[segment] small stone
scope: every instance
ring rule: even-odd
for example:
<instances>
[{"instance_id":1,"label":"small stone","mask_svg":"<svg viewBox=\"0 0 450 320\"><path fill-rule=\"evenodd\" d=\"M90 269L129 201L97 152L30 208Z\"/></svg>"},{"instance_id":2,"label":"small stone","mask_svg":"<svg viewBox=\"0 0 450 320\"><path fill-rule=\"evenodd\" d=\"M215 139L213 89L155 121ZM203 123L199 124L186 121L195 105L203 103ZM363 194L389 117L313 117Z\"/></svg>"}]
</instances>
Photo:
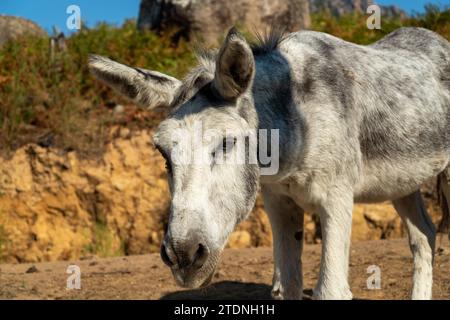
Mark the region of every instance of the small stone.
<instances>
[{"instance_id":1,"label":"small stone","mask_svg":"<svg viewBox=\"0 0 450 320\"><path fill-rule=\"evenodd\" d=\"M124 139L128 139L130 136L131 131L127 128L120 128L120 137Z\"/></svg>"},{"instance_id":2,"label":"small stone","mask_svg":"<svg viewBox=\"0 0 450 320\"><path fill-rule=\"evenodd\" d=\"M389 286L394 286L397 282L397 280L395 279L388 279L387 282Z\"/></svg>"},{"instance_id":3,"label":"small stone","mask_svg":"<svg viewBox=\"0 0 450 320\"><path fill-rule=\"evenodd\" d=\"M116 105L114 108L114 112L115 114L119 114L123 113L125 109L123 105Z\"/></svg>"},{"instance_id":4,"label":"small stone","mask_svg":"<svg viewBox=\"0 0 450 320\"><path fill-rule=\"evenodd\" d=\"M36 273L40 271L35 267L37 266L32 265L34 266L32 266L26 270L26 273Z\"/></svg>"}]
</instances>

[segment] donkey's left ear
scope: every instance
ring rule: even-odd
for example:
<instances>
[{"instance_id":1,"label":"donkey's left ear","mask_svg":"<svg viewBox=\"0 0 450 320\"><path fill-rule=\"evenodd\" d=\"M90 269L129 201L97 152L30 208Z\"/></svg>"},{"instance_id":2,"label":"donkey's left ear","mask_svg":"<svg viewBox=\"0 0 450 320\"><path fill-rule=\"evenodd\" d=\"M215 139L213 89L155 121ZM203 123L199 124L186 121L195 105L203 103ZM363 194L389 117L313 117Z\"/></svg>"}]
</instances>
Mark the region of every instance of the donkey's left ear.
<instances>
[{"instance_id":1,"label":"donkey's left ear","mask_svg":"<svg viewBox=\"0 0 450 320\"><path fill-rule=\"evenodd\" d=\"M158 72L128 66L98 55L91 55L89 58L89 68L92 74L100 80L123 96L132 100L141 106L150 109L158 107L166 107L170 105L174 97L175 92L182 82L174 78Z\"/></svg>"},{"instance_id":2,"label":"donkey's left ear","mask_svg":"<svg viewBox=\"0 0 450 320\"><path fill-rule=\"evenodd\" d=\"M248 89L252 82L254 76L255 64L252 51L247 41L238 32L234 27L229 32L217 58L215 76L213 84L216 89L224 98L229 99L237 98Z\"/></svg>"}]
</instances>

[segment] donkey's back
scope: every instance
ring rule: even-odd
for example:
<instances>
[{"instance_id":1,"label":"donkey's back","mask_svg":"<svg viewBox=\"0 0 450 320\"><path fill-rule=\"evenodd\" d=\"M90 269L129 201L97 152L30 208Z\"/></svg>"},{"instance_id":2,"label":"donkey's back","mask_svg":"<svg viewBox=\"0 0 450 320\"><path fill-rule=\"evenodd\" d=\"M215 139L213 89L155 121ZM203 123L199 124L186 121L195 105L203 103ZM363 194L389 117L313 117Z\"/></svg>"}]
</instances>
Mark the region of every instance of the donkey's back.
<instances>
[{"instance_id":1,"label":"donkey's back","mask_svg":"<svg viewBox=\"0 0 450 320\"><path fill-rule=\"evenodd\" d=\"M303 68L296 74L299 91L305 92L305 82L312 93L302 98L301 112L308 121L308 113L328 112L328 121L335 121L332 135L327 129L323 133L334 138L328 146L314 146L318 149L336 150L335 159L352 159L353 163L340 163L344 167L359 167L358 178L354 189L356 200L366 202L390 200L413 192L425 181L444 170L450 159L450 44L445 39L431 31L419 28L404 28L396 31L372 45L362 46L350 43L326 34L314 32L302 32L290 35L282 47L292 57L290 63L295 65L298 58ZM332 146L337 137L343 137L339 147ZM296 57L290 53L296 50L302 53ZM309 159L313 163L323 159ZM316 135L316 141L325 141ZM314 79L313 86L308 79Z\"/></svg>"},{"instance_id":2,"label":"donkey's back","mask_svg":"<svg viewBox=\"0 0 450 320\"><path fill-rule=\"evenodd\" d=\"M412 55L417 56L421 55L425 58L431 60L435 65L437 69L441 72L442 80L446 81L450 80L450 43L436 33L424 28L401 28L390 34L384 38L370 46L375 49L385 50L395 52L399 52L399 50L404 50L409 51Z\"/></svg>"}]
</instances>

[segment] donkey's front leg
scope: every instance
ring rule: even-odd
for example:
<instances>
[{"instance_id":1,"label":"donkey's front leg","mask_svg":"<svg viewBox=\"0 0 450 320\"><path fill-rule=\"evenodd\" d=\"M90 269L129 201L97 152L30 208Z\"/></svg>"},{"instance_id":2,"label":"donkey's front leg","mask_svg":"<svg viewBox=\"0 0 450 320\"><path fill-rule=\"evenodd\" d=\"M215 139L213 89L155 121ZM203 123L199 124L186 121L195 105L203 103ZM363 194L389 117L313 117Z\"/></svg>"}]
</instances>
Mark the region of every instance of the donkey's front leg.
<instances>
[{"instance_id":1,"label":"donkey's front leg","mask_svg":"<svg viewBox=\"0 0 450 320\"><path fill-rule=\"evenodd\" d=\"M319 210L322 232L322 251L319 280L314 292L313 299L351 299L352 295L349 286L348 279L349 250L351 235L353 199L353 194L344 193L333 195L328 195L324 203L320 206Z\"/></svg>"},{"instance_id":2,"label":"donkey's front leg","mask_svg":"<svg viewBox=\"0 0 450 320\"><path fill-rule=\"evenodd\" d=\"M301 255L303 243L303 210L298 206L294 202L291 198L284 196L275 194L263 187L264 204L270 220L273 235L274 265L274 270L272 296L276 299L301 299L303 287L302 276Z\"/></svg>"}]
</instances>

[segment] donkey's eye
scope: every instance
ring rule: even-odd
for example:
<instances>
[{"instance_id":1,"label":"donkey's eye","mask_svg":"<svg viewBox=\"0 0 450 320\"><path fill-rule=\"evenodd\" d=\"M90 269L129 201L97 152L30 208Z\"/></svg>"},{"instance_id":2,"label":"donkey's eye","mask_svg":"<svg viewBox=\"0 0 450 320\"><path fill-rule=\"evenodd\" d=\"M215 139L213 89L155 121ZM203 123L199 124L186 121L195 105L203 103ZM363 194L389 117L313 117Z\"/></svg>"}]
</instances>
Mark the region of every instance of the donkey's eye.
<instances>
[{"instance_id":1,"label":"donkey's eye","mask_svg":"<svg viewBox=\"0 0 450 320\"><path fill-rule=\"evenodd\" d=\"M222 155L222 156L228 153L232 150L236 143L237 139L234 137L227 137L223 139L222 143L217 146L217 147L211 154L213 158L216 158L216 155Z\"/></svg>"},{"instance_id":2,"label":"donkey's eye","mask_svg":"<svg viewBox=\"0 0 450 320\"><path fill-rule=\"evenodd\" d=\"M224 138L222 143L223 153L225 154L231 150L235 145L237 140L236 137L226 137L228 138Z\"/></svg>"}]
</instances>

